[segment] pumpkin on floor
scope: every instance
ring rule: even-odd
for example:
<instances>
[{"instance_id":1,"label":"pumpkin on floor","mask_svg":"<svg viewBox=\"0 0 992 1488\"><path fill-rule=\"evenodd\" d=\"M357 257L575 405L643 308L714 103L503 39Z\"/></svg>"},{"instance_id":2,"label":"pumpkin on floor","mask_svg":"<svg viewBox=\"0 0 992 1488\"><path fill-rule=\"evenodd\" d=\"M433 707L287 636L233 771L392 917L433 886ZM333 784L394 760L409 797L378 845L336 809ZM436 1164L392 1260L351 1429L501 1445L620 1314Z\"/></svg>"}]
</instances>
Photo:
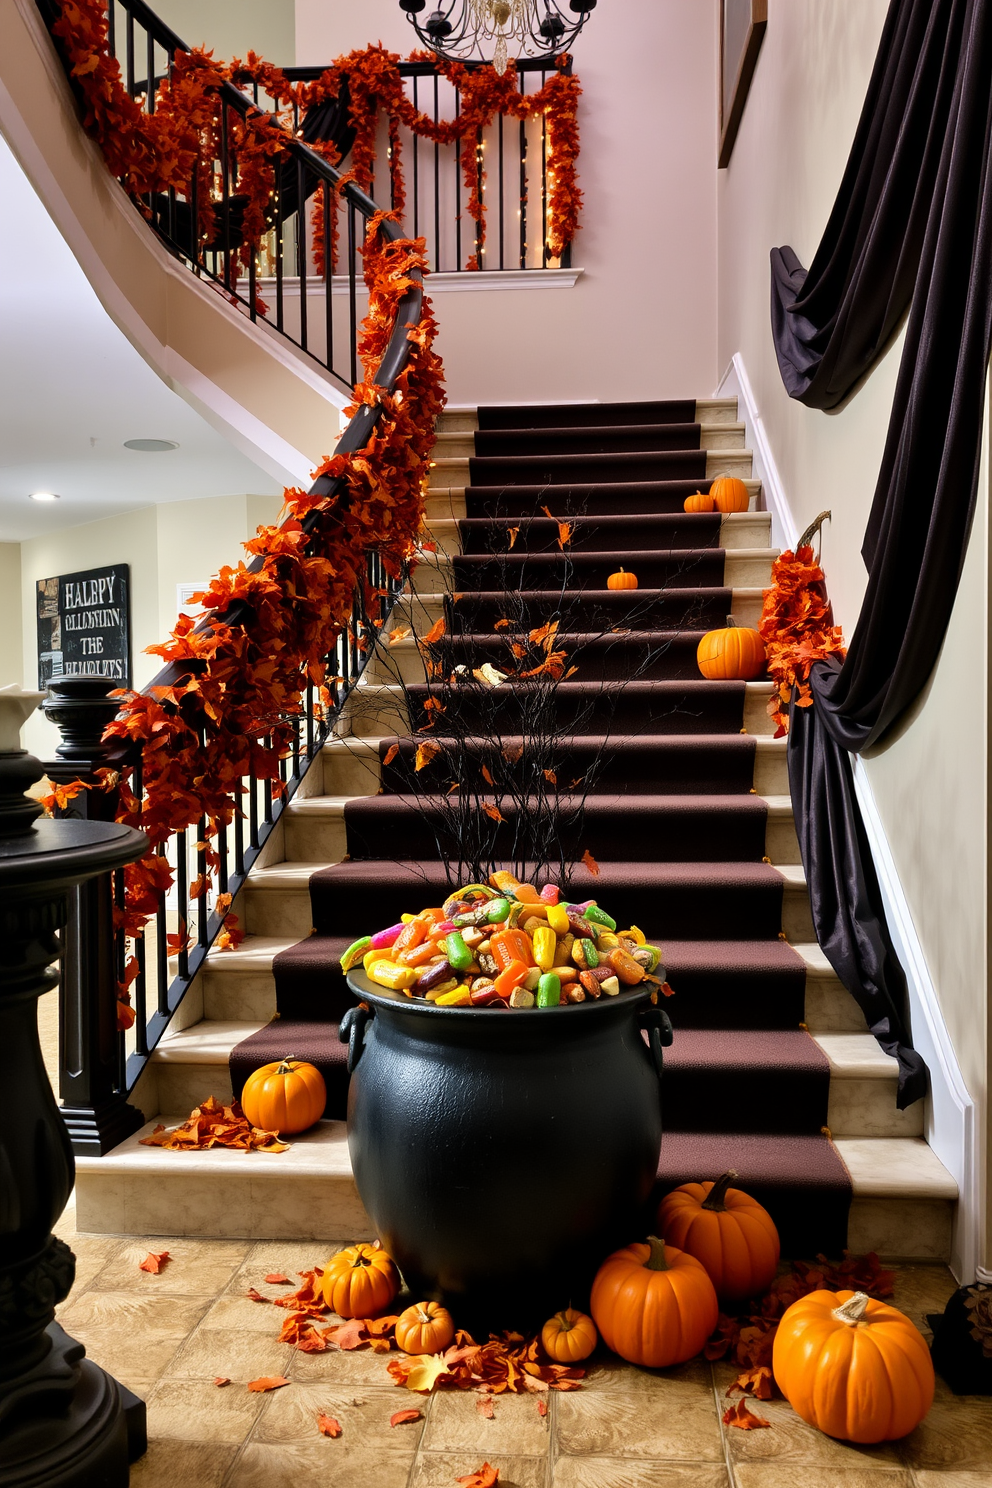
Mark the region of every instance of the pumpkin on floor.
<instances>
[{"instance_id":1,"label":"pumpkin on floor","mask_svg":"<svg viewBox=\"0 0 992 1488\"><path fill-rule=\"evenodd\" d=\"M622 569L607 578L608 590L635 590L638 586L637 576Z\"/></svg>"},{"instance_id":2,"label":"pumpkin on floor","mask_svg":"<svg viewBox=\"0 0 992 1488\"><path fill-rule=\"evenodd\" d=\"M738 1302L763 1294L773 1282L780 1254L780 1241L774 1221L762 1205L740 1189L729 1187L736 1174L732 1169L715 1182L685 1183L664 1197L658 1211L658 1225L667 1242L694 1256L705 1267L721 1302Z\"/></svg>"},{"instance_id":3,"label":"pumpkin on floor","mask_svg":"<svg viewBox=\"0 0 992 1488\"><path fill-rule=\"evenodd\" d=\"M598 1341L598 1332L591 1317L570 1307L558 1312L544 1324L541 1335L541 1342L547 1354L557 1363L572 1364L587 1358L593 1351Z\"/></svg>"},{"instance_id":4,"label":"pumpkin on floor","mask_svg":"<svg viewBox=\"0 0 992 1488\"><path fill-rule=\"evenodd\" d=\"M688 513L713 513L715 506L712 494L708 494L698 491L686 498L684 502L684 511Z\"/></svg>"},{"instance_id":5,"label":"pumpkin on floor","mask_svg":"<svg viewBox=\"0 0 992 1488\"><path fill-rule=\"evenodd\" d=\"M710 492L717 510L722 513L734 513L747 511L749 507L749 494L744 480L734 477L722 476L712 482Z\"/></svg>"},{"instance_id":6,"label":"pumpkin on floor","mask_svg":"<svg viewBox=\"0 0 992 1488\"><path fill-rule=\"evenodd\" d=\"M606 1345L625 1360L645 1367L660 1368L686 1361L700 1352L716 1325L719 1308L714 1286L699 1260L653 1236L644 1244L632 1244L610 1255L597 1272L591 1292L591 1313Z\"/></svg>"},{"instance_id":7,"label":"pumpkin on floor","mask_svg":"<svg viewBox=\"0 0 992 1488\"><path fill-rule=\"evenodd\" d=\"M381 1247L359 1242L342 1250L333 1256L324 1268L322 1283L324 1301L331 1310L343 1317L372 1317L386 1309L399 1292L400 1278L392 1258Z\"/></svg>"},{"instance_id":8,"label":"pumpkin on floor","mask_svg":"<svg viewBox=\"0 0 992 1488\"><path fill-rule=\"evenodd\" d=\"M703 676L711 680L754 680L765 670L765 652L763 643L757 631L747 627L736 626L731 620L727 627L707 632L697 646L697 663Z\"/></svg>"},{"instance_id":9,"label":"pumpkin on floor","mask_svg":"<svg viewBox=\"0 0 992 1488\"><path fill-rule=\"evenodd\" d=\"M432 1354L440 1352L449 1347L455 1337L455 1326L450 1312L438 1303L427 1300L406 1309L396 1322L395 1335L398 1348L409 1354Z\"/></svg>"},{"instance_id":10,"label":"pumpkin on floor","mask_svg":"<svg viewBox=\"0 0 992 1488\"><path fill-rule=\"evenodd\" d=\"M861 1292L816 1290L791 1305L780 1320L773 1347L773 1375L778 1386L799 1417L830 1436L864 1445L903 1438L924 1419L932 1403L936 1381L930 1354L923 1336L908 1317L895 1308Z\"/></svg>"},{"instance_id":11,"label":"pumpkin on floor","mask_svg":"<svg viewBox=\"0 0 992 1488\"><path fill-rule=\"evenodd\" d=\"M240 1102L246 1117L253 1126L287 1135L301 1133L315 1124L323 1116L327 1095L324 1080L317 1067L290 1057L262 1066L249 1076L241 1093Z\"/></svg>"}]
</instances>

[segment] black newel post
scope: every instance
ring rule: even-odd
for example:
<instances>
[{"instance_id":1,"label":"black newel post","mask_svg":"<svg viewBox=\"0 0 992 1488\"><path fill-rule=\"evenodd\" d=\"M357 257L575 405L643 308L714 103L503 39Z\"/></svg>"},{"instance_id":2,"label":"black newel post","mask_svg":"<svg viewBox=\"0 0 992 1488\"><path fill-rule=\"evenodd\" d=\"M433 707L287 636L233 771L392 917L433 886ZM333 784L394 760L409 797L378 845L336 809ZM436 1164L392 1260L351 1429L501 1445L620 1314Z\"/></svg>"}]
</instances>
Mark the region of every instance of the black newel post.
<instances>
[{"instance_id":1,"label":"black newel post","mask_svg":"<svg viewBox=\"0 0 992 1488\"><path fill-rule=\"evenodd\" d=\"M52 1232L73 1188L73 1152L43 1065L37 1029L37 999L57 985L56 963L73 889L141 856L147 844L143 834L115 823L38 820L40 808L22 792L42 776L42 765L16 745L19 726L39 695L0 692L0 1488L124 1488L129 1479L128 1461L144 1449L143 1404L85 1356L85 1350L54 1322L54 1307L68 1295L74 1276L74 1255ZM113 985L105 993L113 1005Z\"/></svg>"},{"instance_id":2,"label":"black newel post","mask_svg":"<svg viewBox=\"0 0 992 1488\"><path fill-rule=\"evenodd\" d=\"M143 1125L143 1115L118 1092L119 1068L115 997L110 992L115 980L111 879L107 874L89 880L70 891L68 920L62 937L63 947L59 1029L60 1051L59 1095L73 1150L79 1156L102 1156ZM46 715L60 730L62 741L53 760L45 764L45 774L57 785L77 780L99 785L97 771L121 766L119 748L101 742L104 730L117 714L118 701L108 696L117 683L102 677L83 675L52 680L43 708ZM118 792L101 789L81 791L58 815L65 820L114 821Z\"/></svg>"}]
</instances>

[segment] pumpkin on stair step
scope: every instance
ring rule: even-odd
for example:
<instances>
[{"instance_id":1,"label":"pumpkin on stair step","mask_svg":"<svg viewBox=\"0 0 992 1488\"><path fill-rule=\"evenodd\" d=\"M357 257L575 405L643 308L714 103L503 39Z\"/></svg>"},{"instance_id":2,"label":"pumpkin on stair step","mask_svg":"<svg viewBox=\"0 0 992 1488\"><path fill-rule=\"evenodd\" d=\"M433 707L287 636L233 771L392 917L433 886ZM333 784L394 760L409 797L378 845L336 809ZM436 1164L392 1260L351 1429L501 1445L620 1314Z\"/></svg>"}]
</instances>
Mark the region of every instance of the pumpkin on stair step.
<instances>
[{"instance_id":1,"label":"pumpkin on stair step","mask_svg":"<svg viewBox=\"0 0 992 1488\"><path fill-rule=\"evenodd\" d=\"M662 1200L658 1213L658 1225L667 1242L694 1256L705 1267L721 1302L739 1302L765 1293L774 1279L780 1254L780 1241L774 1221L762 1205L741 1190L729 1186L737 1174L731 1169L715 1182L689 1183L676 1188Z\"/></svg>"},{"instance_id":2,"label":"pumpkin on stair step","mask_svg":"<svg viewBox=\"0 0 992 1488\"><path fill-rule=\"evenodd\" d=\"M735 625L731 616L726 627L707 632L702 638L697 649L697 664L703 676L710 680L739 680L750 681L759 677L765 668L765 654L764 645L758 632L750 628Z\"/></svg>"},{"instance_id":3,"label":"pumpkin on stair step","mask_svg":"<svg viewBox=\"0 0 992 1488\"><path fill-rule=\"evenodd\" d=\"M607 586L609 590L636 590L638 586L637 576L621 568L618 572L610 575L607 580Z\"/></svg>"},{"instance_id":4,"label":"pumpkin on stair step","mask_svg":"<svg viewBox=\"0 0 992 1488\"><path fill-rule=\"evenodd\" d=\"M709 490L717 511L724 513L733 513L746 512L749 508L749 494L744 480L734 477L724 476L714 480Z\"/></svg>"},{"instance_id":5,"label":"pumpkin on stair step","mask_svg":"<svg viewBox=\"0 0 992 1488\"><path fill-rule=\"evenodd\" d=\"M713 513L715 506L713 495L698 491L686 498L684 502L684 512L689 513Z\"/></svg>"},{"instance_id":6,"label":"pumpkin on stair step","mask_svg":"<svg viewBox=\"0 0 992 1488\"><path fill-rule=\"evenodd\" d=\"M240 1098L242 1109L253 1126L287 1135L298 1134L313 1126L323 1115L327 1098L325 1081L315 1065L296 1060L291 1056L283 1060L261 1066L248 1077Z\"/></svg>"}]
</instances>

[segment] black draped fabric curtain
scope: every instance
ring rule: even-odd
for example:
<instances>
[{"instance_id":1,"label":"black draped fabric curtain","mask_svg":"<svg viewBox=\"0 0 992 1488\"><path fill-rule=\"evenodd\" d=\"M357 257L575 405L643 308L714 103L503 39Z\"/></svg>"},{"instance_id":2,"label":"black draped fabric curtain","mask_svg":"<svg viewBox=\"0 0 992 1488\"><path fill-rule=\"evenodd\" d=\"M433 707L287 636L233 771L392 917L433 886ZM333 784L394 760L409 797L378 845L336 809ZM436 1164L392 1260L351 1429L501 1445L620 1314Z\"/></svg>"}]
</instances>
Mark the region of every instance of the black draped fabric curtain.
<instances>
[{"instance_id":1,"label":"black draped fabric curtain","mask_svg":"<svg viewBox=\"0 0 992 1488\"><path fill-rule=\"evenodd\" d=\"M810 675L815 706L790 726L790 778L818 938L832 963L865 1009L869 1024L901 1061L900 1106L925 1093L926 1068L909 1046L904 977L891 950L846 756L883 742L925 685L943 643L963 566L976 500L987 370L992 339L992 0L892 0L855 142L826 231L807 274L789 247L772 250L772 327L780 368L789 395L822 410L839 404L873 365L908 310L906 334L887 437L862 549L869 576L866 593L844 664L818 664Z\"/></svg>"}]
</instances>

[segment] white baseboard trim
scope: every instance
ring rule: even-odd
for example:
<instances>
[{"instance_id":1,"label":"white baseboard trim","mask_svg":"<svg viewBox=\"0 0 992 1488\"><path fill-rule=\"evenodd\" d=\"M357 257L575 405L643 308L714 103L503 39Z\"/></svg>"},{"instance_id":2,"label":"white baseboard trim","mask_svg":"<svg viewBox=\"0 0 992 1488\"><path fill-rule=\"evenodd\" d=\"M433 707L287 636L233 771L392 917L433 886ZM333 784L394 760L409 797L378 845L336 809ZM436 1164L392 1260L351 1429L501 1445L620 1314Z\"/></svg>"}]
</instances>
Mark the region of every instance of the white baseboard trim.
<instances>
[{"instance_id":1,"label":"white baseboard trim","mask_svg":"<svg viewBox=\"0 0 992 1488\"><path fill-rule=\"evenodd\" d=\"M430 272L425 279L424 288L430 297L440 293L464 292L523 291L573 288L585 271L580 267L565 269L522 269ZM284 276L282 291L284 299L300 299L300 281L298 276ZM332 279L332 295L337 296L350 296L350 282L347 276L335 275ZM276 279L267 276L258 278L258 289L263 298L275 295ZM324 297L324 280L312 275L307 281L308 295ZM357 294L361 299L368 293L360 279L357 285Z\"/></svg>"},{"instance_id":2,"label":"white baseboard trim","mask_svg":"<svg viewBox=\"0 0 992 1488\"><path fill-rule=\"evenodd\" d=\"M761 481L760 509L768 510L772 515L772 544L780 548L793 548L801 531L791 510L741 354L735 353L715 392L714 397L738 396L738 419L745 424L745 447L751 449L753 475Z\"/></svg>"}]
</instances>

